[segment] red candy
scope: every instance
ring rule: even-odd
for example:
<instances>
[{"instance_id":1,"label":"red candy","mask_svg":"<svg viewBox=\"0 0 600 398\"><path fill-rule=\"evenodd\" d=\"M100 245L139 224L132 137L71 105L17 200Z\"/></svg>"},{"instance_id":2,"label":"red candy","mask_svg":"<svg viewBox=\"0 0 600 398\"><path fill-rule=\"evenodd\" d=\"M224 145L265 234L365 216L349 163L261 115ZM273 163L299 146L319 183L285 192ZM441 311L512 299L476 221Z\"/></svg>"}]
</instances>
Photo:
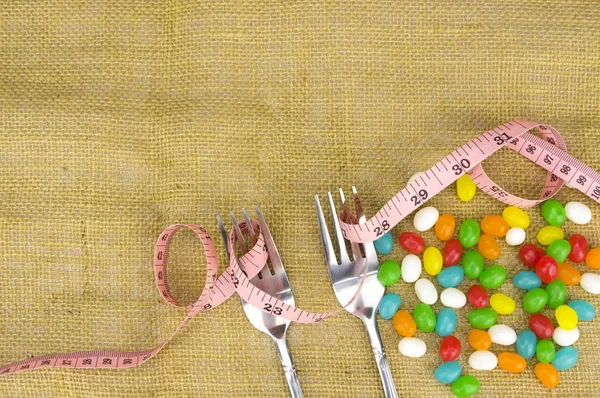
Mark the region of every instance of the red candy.
<instances>
[{"instance_id":1,"label":"red candy","mask_svg":"<svg viewBox=\"0 0 600 398\"><path fill-rule=\"evenodd\" d=\"M571 246L571 251L568 257L572 262L576 263L580 263L584 262L588 253L588 243L585 237L579 234L574 234L568 240Z\"/></svg>"},{"instance_id":2,"label":"red candy","mask_svg":"<svg viewBox=\"0 0 600 398\"><path fill-rule=\"evenodd\" d=\"M519 252L520 257L522 262L526 265L532 268L536 268L537 263L546 253L541 249L532 244L527 244L522 246Z\"/></svg>"},{"instance_id":3,"label":"red candy","mask_svg":"<svg viewBox=\"0 0 600 398\"><path fill-rule=\"evenodd\" d=\"M489 302L488 294L485 288L479 285L475 284L470 287L467 293L467 298L469 303L474 307L479 308L483 308L487 306Z\"/></svg>"},{"instance_id":4,"label":"red candy","mask_svg":"<svg viewBox=\"0 0 600 398\"><path fill-rule=\"evenodd\" d=\"M539 338L543 339L547 339L551 338L554 332L554 327L550 319L545 316L541 314L533 314L530 318L529 324L530 328L535 334Z\"/></svg>"},{"instance_id":5,"label":"red candy","mask_svg":"<svg viewBox=\"0 0 600 398\"><path fill-rule=\"evenodd\" d=\"M443 362L447 362L452 361L458 358L461 350L461 343L456 337L452 336L446 336L442 341L440 345L440 355Z\"/></svg>"},{"instance_id":6,"label":"red candy","mask_svg":"<svg viewBox=\"0 0 600 398\"><path fill-rule=\"evenodd\" d=\"M537 263L536 268L535 266L536 274L540 277L541 281L547 284L551 282L557 278L558 274L558 266L554 258L547 256L543 256Z\"/></svg>"},{"instance_id":7,"label":"red candy","mask_svg":"<svg viewBox=\"0 0 600 398\"><path fill-rule=\"evenodd\" d=\"M422 254L425 248L425 243L423 239L419 234L412 232L405 232L400 235L399 240L400 245L406 250L411 253L417 255Z\"/></svg>"},{"instance_id":8,"label":"red candy","mask_svg":"<svg viewBox=\"0 0 600 398\"><path fill-rule=\"evenodd\" d=\"M443 265L450 266L458 264L463 249L461 243L456 239L451 239L447 241L443 251Z\"/></svg>"}]
</instances>

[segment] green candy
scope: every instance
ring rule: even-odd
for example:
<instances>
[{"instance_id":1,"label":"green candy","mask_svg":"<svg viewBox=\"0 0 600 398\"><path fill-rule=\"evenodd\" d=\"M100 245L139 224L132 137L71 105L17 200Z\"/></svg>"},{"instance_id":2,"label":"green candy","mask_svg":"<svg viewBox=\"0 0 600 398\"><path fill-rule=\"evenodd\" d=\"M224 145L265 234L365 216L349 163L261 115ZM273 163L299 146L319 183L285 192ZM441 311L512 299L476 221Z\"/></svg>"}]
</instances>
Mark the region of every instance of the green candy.
<instances>
[{"instance_id":1,"label":"green candy","mask_svg":"<svg viewBox=\"0 0 600 398\"><path fill-rule=\"evenodd\" d=\"M452 383L452 391L454 395L460 398L465 398L471 396L475 394L479 391L480 387L480 383L478 379L473 376L462 376Z\"/></svg>"},{"instance_id":2,"label":"green candy","mask_svg":"<svg viewBox=\"0 0 600 398\"><path fill-rule=\"evenodd\" d=\"M505 268L496 264L485 269L481 274L479 278L480 284L484 287L488 289L494 289L499 287L503 284L507 277L507 272Z\"/></svg>"},{"instance_id":3,"label":"green candy","mask_svg":"<svg viewBox=\"0 0 600 398\"><path fill-rule=\"evenodd\" d=\"M480 236L480 227L478 222L471 219L466 219L461 225L459 231L459 240L461 244L464 248L469 248L473 247L478 243Z\"/></svg>"},{"instance_id":4,"label":"green candy","mask_svg":"<svg viewBox=\"0 0 600 398\"><path fill-rule=\"evenodd\" d=\"M473 249L466 252L463 257L462 264L465 275L469 278L474 279L479 277L484 268L484 257L478 251Z\"/></svg>"},{"instance_id":5,"label":"green candy","mask_svg":"<svg viewBox=\"0 0 600 398\"><path fill-rule=\"evenodd\" d=\"M561 203L554 199L549 199L542 204L542 214L547 223L553 226L559 227L563 225L566 219L566 211L564 207Z\"/></svg>"},{"instance_id":6,"label":"green candy","mask_svg":"<svg viewBox=\"0 0 600 398\"><path fill-rule=\"evenodd\" d=\"M555 347L552 341L547 339L542 339L537 343L536 348L536 356L539 362L545 363L549 363L554 359L556 351L555 352Z\"/></svg>"},{"instance_id":7,"label":"green candy","mask_svg":"<svg viewBox=\"0 0 600 398\"><path fill-rule=\"evenodd\" d=\"M436 323L436 317L432 307L423 303L419 303L415 308L413 313L413 317L416 324L419 329L424 332L431 332L435 329Z\"/></svg>"},{"instance_id":8,"label":"green candy","mask_svg":"<svg viewBox=\"0 0 600 398\"><path fill-rule=\"evenodd\" d=\"M547 255L553 257L558 264L564 262L570 253L571 249L571 245L567 240L563 239L557 239L550 244L547 249L546 252Z\"/></svg>"},{"instance_id":9,"label":"green candy","mask_svg":"<svg viewBox=\"0 0 600 398\"><path fill-rule=\"evenodd\" d=\"M487 329L494 325L497 320L497 315L496 311L490 308L482 308L471 311L468 317L471 324L474 328L481 329Z\"/></svg>"},{"instance_id":10,"label":"green candy","mask_svg":"<svg viewBox=\"0 0 600 398\"><path fill-rule=\"evenodd\" d=\"M556 279L547 285L545 290L548 296L547 306L551 308L555 309L564 304L565 304L567 291L565 284L561 280Z\"/></svg>"},{"instance_id":11,"label":"green candy","mask_svg":"<svg viewBox=\"0 0 600 398\"><path fill-rule=\"evenodd\" d=\"M549 298L548 293L544 290L540 288L535 289L531 290L525 295L523 302L523 306L525 310L529 313L536 313L542 310L547 303Z\"/></svg>"},{"instance_id":12,"label":"green candy","mask_svg":"<svg viewBox=\"0 0 600 398\"><path fill-rule=\"evenodd\" d=\"M390 286L397 282L401 275L401 270L400 266L398 262L390 259L383 261L380 267L378 274L378 278L381 283L385 286Z\"/></svg>"}]
</instances>

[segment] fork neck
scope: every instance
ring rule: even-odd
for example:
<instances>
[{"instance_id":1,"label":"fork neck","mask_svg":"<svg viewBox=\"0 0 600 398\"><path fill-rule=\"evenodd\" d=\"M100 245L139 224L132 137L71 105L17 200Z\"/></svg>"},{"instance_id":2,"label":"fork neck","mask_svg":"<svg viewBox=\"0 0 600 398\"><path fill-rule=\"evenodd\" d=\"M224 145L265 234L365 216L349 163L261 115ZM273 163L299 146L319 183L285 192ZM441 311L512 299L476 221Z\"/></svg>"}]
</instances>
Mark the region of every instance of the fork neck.
<instances>
[{"instance_id":1,"label":"fork neck","mask_svg":"<svg viewBox=\"0 0 600 398\"><path fill-rule=\"evenodd\" d=\"M367 318L361 318L367 330L370 342L373 349L376 350L383 351L383 346L380 334L377 325L377 319L375 314L374 316Z\"/></svg>"}]
</instances>

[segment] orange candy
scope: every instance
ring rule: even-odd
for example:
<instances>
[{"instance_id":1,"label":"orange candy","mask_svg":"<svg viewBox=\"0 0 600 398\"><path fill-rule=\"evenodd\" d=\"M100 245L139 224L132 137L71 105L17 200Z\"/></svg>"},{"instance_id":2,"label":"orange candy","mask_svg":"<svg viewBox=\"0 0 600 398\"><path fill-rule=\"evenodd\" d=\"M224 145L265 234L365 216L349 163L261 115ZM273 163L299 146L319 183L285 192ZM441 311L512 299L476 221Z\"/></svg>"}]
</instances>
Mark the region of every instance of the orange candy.
<instances>
[{"instance_id":1,"label":"orange candy","mask_svg":"<svg viewBox=\"0 0 600 398\"><path fill-rule=\"evenodd\" d=\"M549 363L538 363L535 367L534 371L537 378L548 388L554 388L559 384L560 378L558 371Z\"/></svg>"},{"instance_id":2,"label":"orange candy","mask_svg":"<svg viewBox=\"0 0 600 398\"><path fill-rule=\"evenodd\" d=\"M526 369L527 363L525 359L521 356L514 353L504 352L498 355L498 366L502 369L511 373L520 373Z\"/></svg>"},{"instance_id":3,"label":"orange candy","mask_svg":"<svg viewBox=\"0 0 600 398\"><path fill-rule=\"evenodd\" d=\"M484 233L497 237L504 237L507 233L510 228L506 220L501 216L486 216L481 222L481 228Z\"/></svg>"},{"instance_id":4,"label":"orange candy","mask_svg":"<svg viewBox=\"0 0 600 398\"><path fill-rule=\"evenodd\" d=\"M395 329L401 336L406 337L411 337L415 335L417 330L416 324L412 317L410 313L405 310L400 310L394 315L393 320L393 324Z\"/></svg>"},{"instance_id":5,"label":"orange candy","mask_svg":"<svg viewBox=\"0 0 600 398\"><path fill-rule=\"evenodd\" d=\"M561 281L567 286L573 286L579 284L581 277L580 272L572 265L566 262L558 264L558 274L557 278Z\"/></svg>"},{"instance_id":6,"label":"orange candy","mask_svg":"<svg viewBox=\"0 0 600 398\"><path fill-rule=\"evenodd\" d=\"M585 259L586 264L590 267L594 269L600 269L600 248L595 248L591 250L590 250L587 255Z\"/></svg>"},{"instance_id":7,"label":"orange candy","mask_svg":"<svg viewBox=\"0 0 600 398\"><path fill-rule=\"evenodd\" d=\"M478 242L478 248L480 253L486 258L490 260L494 260L498 258L500 254L500 248L494 237L487 234L483 234L480 238Z\"/></svg>"},{"instance_id":8,"label":"orange candy","mask_svg":"<svg viewBox=\"0 0 600 398\"><path fill-rule=\"evenodd\" d=\"M468 339L470 346L476 350L487 350L491 347L492 343L491 337L487 331L478 329L473 329L469 334Z\"/></svg>"},{"instance_id":9,"label":"orange candy","mask_svg":"<svg viewBox=\"0 0 600 398\"><path fill-rule=\"evenodd\" d=\"M449 240L453 236L455 229L456 223L454 217L450 214L442 214L438 219L436 223L434 228L436 237L441 240L445 241Z\"/></svg>"}]
</instances>

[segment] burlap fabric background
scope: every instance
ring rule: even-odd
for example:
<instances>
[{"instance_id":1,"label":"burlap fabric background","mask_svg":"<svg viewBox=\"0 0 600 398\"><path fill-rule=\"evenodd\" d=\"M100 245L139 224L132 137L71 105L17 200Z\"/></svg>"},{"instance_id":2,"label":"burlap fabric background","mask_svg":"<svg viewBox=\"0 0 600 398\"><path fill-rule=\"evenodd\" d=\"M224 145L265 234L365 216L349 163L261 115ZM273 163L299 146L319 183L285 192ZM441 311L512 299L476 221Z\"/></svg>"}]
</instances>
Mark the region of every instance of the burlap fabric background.
<instances>
[{"instance_id":1,"label":"burlap fabric background","mask_svg":"<svg viewBox=\"0 0 600 398\"><path fill-rule=\"evenodd\" d=\"M300 307L323 312L337 307L324 262L312 195L357 185L369 216L404 186L410 174L428 168L459 145L490 128L518 117L549 123L563 133L571 152L598 171L600 128L600 5L596 2L529 1L487 2L350 2L76 1L3 1L0 11L0 243L1 284L0 363L48 353L98 349L140 350L154 347L169 335L185 315L162 301L153 283L152 254L157 235L168 225L180 222L202 224L218 239L215 215L259 203L275 237ZM288 392L273 343L249 324L236 297L194 320L156 359L131 370L45 370L0 378L0 397L285 397ZM345 312L318 325L291 325L288 339L306 397L380 397L383 391L363 326ZM533 374L534 360L522 375L474 371L468 367L467 308L459 312L463 372L481 378L481 396L600 396L598 321L581 325L580 362L573 370L561 372L562 382L553 392L542 387ZM414 397L450 396L450 388L434 381L439 336L418 333L428 343L428 355L419 359L402 358L397 349L399 338L389 321L379 323L399 394ZM196 236L185 230L175 238L170 276L175 296L189 303L201 293L205 261ZM485 162L490 174L512 192L534 197L542 183L541 172L507 150ZM501 212L504 205L481 194L468 204L459 202L452 188L430 201L443 212L451 212L460 220ZM566 233L583 232L594 246L600 245L600 208L577 192L565 189L557 197L562 201L577 199L591 205L596 219L587 227L566 226ZM508 267L510 277L525 267L517 261L517 251L502 244L503 255L497 262ZM388 290L400 292L405 310L417 303L412 286L400 282ZM522 331L528 318L521 308L500 320ZM600 300L577 287L568 289L570 298L586 298L599 308ZM531 209L530 242L542 223L538 209ZM523 294L507 283L499 289L521 302ZM394 239L411 225L411 218L393 229ZM400 260L403 252L396 247L388 257ZM427 244L441 245L427 232Z\"/></svg>"}]
</instances>

